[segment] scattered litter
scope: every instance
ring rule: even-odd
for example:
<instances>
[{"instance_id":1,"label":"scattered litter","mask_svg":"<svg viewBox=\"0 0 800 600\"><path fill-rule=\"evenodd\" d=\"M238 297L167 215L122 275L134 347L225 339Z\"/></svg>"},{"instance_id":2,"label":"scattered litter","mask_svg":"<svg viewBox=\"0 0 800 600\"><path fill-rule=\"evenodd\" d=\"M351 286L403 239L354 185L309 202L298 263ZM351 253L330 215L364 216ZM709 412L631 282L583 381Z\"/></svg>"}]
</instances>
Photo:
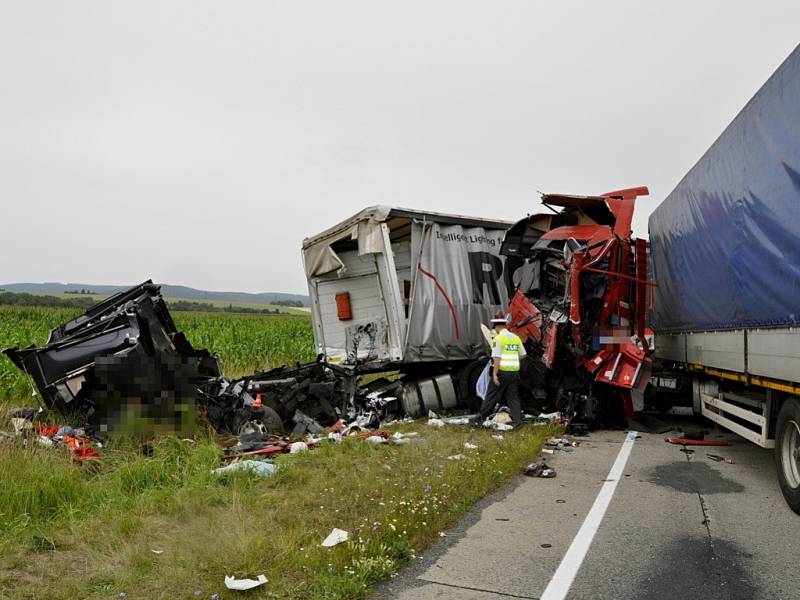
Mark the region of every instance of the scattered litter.
<instances>
[{"instance_id":1,"label":"scattered litter","mask_svg":"<svg viewBox=\"0 0 800 600\"><path fill-rule=\"evenodd\" d=\"M446 424L451 425L466 425L479 416L478 414L472 414L468 415L463 415L455 417L446 418L442 419Z\"/></svg>"},{"instance_id":2,"label":"scattered litter","mask_svg":"<svg viewBox=\"0 0 800 600\"><path fill-rule=\"evenodd\" d=\"M302 452L308 451L308 445L303 442L295 442L290 445L290 454L296 454Z\"/></svg>"},{"instance_id":3,"label":"scattered litter","mask_svg":"<svg viewBox=\"0 0 800 600\"><path fill-rule=\"evenodd\" d=\"M497 518L494 520L499 521L507 522L511 520L508 518Z\"/></svg>"},{"instance_id":4,"label":"scattered litter","mask_svg":"<svg viewBox=\"0 0 800 600\"><path fill-rule=\"evenodd\" d=\"M267 579L265 575L261 574L255 579L238 579L226 575L224 581L226 588L233 590L244 591L249 590L267 583Z\"/></svg>"},{"instance_id":5,"label":"scattered litter","mask_svg":"<svg viewBox=\"0 0 800 600\"><path fill-rule=\"evenodd\" d=\"M703 446L730 446L730 443L722 440L696 440L683 437L681 438L666 438L665 441L671 444Z\"/></svg>"},{"instance_id":6,"label":"scattered litter","mask_svg":"<svg viewBox=\"0 0 800 600\"><path fill-rule=\"evenodd\" d=\"M428 417L430 419L439 419L439 415L433 411L431 410L429 410Z\"/></svg>"},{"instance_id":7,"label":"scattered litter","mask_svg":"<svg viewBox=\"0 0 800 600\"><path fill-rule=\"evenodd\" d=\"M332 547L337 545L348 540L349 536L349 532L336 528L334 528L321 544L324 547Z\"/></svg>"},{"instance_id":8,"label":"scattered litter","mask_svg":"<svg viewBox=\"0 0 800 600\"><path fill-rule=\"evenodd\" d=\"M505 439L503 435L499 434L498 434L490 436L497 441L501 441Z\"/></svg>"},{"instance_id":9,"label":"scattered litter","mask_svg":"<svg viewBox=\"0 0 800 600\"><path fill-rule=\"evenodd\" d=\"M446 537L446 534L443 532L439 532L439 537Z\"/></svg>"},{"instance_id":10,"label":"scattered litter","mask_svg":"<svg viewBox=\"0 0 800 600\"><path fill-rule=\"evenodd\" d=\"M546 448L543 448L541 451L546 454L554 454L554 450Z\"/></svg>"},{"instance_id":11,"label":"scattered litter","mask_svg":"<svg viewBox=\"0 0 800 600\"><path fill-rule=\"evenodd\" d=\"M388 441L384 438L378 435L371 435L365 439L366 442L372 444L382 444L387 442ZM398 441L400 440L395 440Z\"/></svg>"},{"instance_id":12,"label":"scattered litter","mask_svg":"<svg viewBox=\"0 0 800 600\"><path fill-rule=\"evenodd\" d=\"M473 443L467 442L464 444L464 448L467 449L476 449L479 447Z\"/></svg>"},{"instance_id":13,"label":"scattered litter","mask_svg":"<svg viewBox=\"0 0 800 600\"><path fill-rule=\"evenodd\" d=\"M504 411L500 411L492 417L491 421L498 424L507 424L511 423L512 419L508 413Z\"/></svg>"},{"instance_id":14,"label":"scattered litter","mask_svg":"<svg viewBox=\"0 0 800 600\"><path fill-rule=\"evenodd\" d=\"M151 549L151 552L154 554L159 555L163 554L164 551L162 550Z\"/></svg>"},{"instance_id":15,"label":"scattered litter","mask_svg":"<svg viewBox=\"0 0 800 600\"><path fill-rule=\"evenodd\" d=\"M429 418L428 422L427 420L427 425L437 427L442 427L446 424L445 423L444 421L438 418Z\"/></svg>"},{"instance_id":16,"label":"scattered litter","mask_svg":"<svg viewBox=\"0 0 800 600\"><path fill-rule=\"evenodd\" d=\"M557 411L552 413L541 413L537 416L532 419L538 423L547 423L555 421L559 421L560 422L562 418L561 413Z\"/></svg>"},{"instance_id":17,"label":"scattered litter","mask_svg":"<svg viewBox=\"0 0 800 600\"><path fill-rule=\"evenodd\" d=\"M216 475L220 475L233 472L242 471L247 471L265 477L271 476L277 471L278 467L273 463L264 461L252 460L239 460L224 467L216 468L211 471Z\"/></svg>"},{"instance_id":18,"label":"scattered litter","mask_svg":"<svg viewBox=\"0 0 800 600\"><path fill-rule=\"evenodd\" d=\"M458 454L454 455L451 455L446 458L449 460L462 460L466 458L467 457L463 454Z\"/></svg>"},{"instance_id":19,"label":"scattered litter","mask_svg":"<svg viewBox=\"0 0 800 600\"><path fill-rule=\"evenodd\" d=\"M727 458L719 455L711 454L706 454L707 458L716 462L725 462L729 464L734 464L734 463L733 459Z\"/></svg>"},{"instance_id":20,"label":"scattered litter","mask_svg":"<svg viewBox=\"0 0 800 600\"><path fill-rule=\"evenodd\" d=\"M678 450L688 455L694 454L695 451L693 449L687 448L682 448Z\"/></svg>"},{"instance_id":21,"label":"scattered litter","mask_svg":"<svg viewBox=\"0 0 800 600\"><path fill-rule=\"evenodd\" d=\"M509 424L505 423L499 423L491 420L487 420L482 423L482 427L489 428L499 431L508 431L513 430L513 426Z\"/></svg>"},{"instance_id":22,"label":"scattered litter","mask_svg":"<svg viewBox=\"0 0 800 600\"><path fill-rule=\"evenodd\" d=\"M540 545L541 547L546 549L548 548L552 548L552 544L548 543L544 543Z\"/></svg>"},{"instance_id":23,"label":"scattered litter","mask_svg":"<svg viewBox=\"0 0 800 600\"><path fill-rule=\"evenodd\" d=\"M538 462L529 464L524 470L524 474L531 477L550 478L556 477L556 472L543 461L538 461Z\"/></svg>"}]
</instances>

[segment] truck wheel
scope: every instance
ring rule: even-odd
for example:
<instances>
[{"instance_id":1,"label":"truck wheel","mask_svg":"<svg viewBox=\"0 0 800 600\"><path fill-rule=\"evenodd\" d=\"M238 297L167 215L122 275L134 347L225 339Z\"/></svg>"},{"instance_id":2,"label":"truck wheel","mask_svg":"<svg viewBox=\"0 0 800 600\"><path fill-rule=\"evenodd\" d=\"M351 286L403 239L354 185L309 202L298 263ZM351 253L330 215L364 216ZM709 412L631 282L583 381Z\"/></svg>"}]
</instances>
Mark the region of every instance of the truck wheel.
<instances>
[{"instance_id":1,"label":"truck wheel","mask_svg":"<svg viewBox=\"0 0 800 600\"><path fill-rule=\"evenodd\" d=\"M459 403L474 412L478 411L481 407L482 401L475 391L477 383L488 359L479 359L469 364L459 375L459 393L460 391Z\"/></svg>"},{"instance_id":2,"label":"truck wheel","mask_svg":"<svg viewBox=\"0 0 800 600\"><path fill-rule=\"evenodd\" d=\"M777 423L775 446L774 450L780 486L785 499L793 511L800 514L800 400L791 397L784 402L779 412Z\"/></svg>"},{"instance_id":3,"label":"truck wheel","mask_svg":"<svg viewBox=\"0 0 800 600\"><path fill-rule=\"evenodd\" d=\"M259 407L244 407L238 410L233 417L231 429L233 434L237 436L249 433L259 433L263 434L276 433L281 433L284 431L282 421L278 413L272 408L265 406Z\"/></svg>"}]
</instances>

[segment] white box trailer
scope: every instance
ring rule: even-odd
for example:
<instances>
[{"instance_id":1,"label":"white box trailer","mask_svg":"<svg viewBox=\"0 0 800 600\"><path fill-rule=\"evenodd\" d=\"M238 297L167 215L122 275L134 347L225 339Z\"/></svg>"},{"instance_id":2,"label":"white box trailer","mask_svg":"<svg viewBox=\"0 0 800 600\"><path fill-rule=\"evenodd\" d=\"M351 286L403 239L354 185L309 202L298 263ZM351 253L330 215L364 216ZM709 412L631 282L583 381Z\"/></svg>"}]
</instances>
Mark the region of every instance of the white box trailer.
<instances>
[{"instance_id":1,"label":"white box trailer","mask_svg":"<svg viewBox=\"0 0 800 600\"><path fill-rule=\"evenodd\" d=\"M357 366L363 370L407 367L472 360L486 355L488 349L479 325L506 309L512 284L499 248L510 222L375 205L363 210L352 217L303 242L303 258L311 302L316 351L329 362Z\"/></svg>"}]
</instances>

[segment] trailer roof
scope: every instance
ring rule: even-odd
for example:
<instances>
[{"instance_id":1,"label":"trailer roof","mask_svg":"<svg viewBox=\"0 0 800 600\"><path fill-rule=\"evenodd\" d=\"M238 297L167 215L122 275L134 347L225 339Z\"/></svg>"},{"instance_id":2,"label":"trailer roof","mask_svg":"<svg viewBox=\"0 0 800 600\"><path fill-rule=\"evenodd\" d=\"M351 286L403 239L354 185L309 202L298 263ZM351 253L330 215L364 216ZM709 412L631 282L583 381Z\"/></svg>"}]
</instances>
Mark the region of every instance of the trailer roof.
<instances>
[{"instance_id":1,"label":"trailer roof","mask_svg":"<svg viewBox=\"0 0 800 600\"><path fill-rule=\"evenodd\" d=\"M409 219L426 220L442 224L459 225L466 227L482 227L486 229L492 229L507 230L513 223L508 221L434 212L421 210L376 205L366 208L349 218L311 237L304 239L302 246L305 249L351 228L358 223L364 221L370 221L374 223L388 222L394 219Z\"/></svg>"}]
</instances>

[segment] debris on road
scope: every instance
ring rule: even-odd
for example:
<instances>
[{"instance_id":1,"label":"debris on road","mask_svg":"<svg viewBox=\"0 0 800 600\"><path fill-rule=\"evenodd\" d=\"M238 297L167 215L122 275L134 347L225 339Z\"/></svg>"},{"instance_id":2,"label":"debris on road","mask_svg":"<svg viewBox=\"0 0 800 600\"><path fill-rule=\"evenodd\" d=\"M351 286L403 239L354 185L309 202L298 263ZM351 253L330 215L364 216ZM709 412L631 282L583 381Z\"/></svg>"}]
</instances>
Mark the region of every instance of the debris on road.
<instances>
[{"instance_id":1,"label":"debris on road","mask_svg":"<svg viewBox=\"0 0 800 600\"><path fill-rule=\"evenodd\" d=\"M257 579L239 579L229 576L225 576L224 583L227 589L239 591L246 591L261 586L268 582L266 576L262 574L257 577Z\"/></svg>"},{"instance_id":2,"label":"debris on road","mask_svg":"<svg viewBox=\"0 0 800 600\"><path fill-rule=\"evenodd\" d=\"M722 440L707 440L703 439L701 440L691 439L683 437L684 438L666 438L665 441L671 444L680 445L707 446L732 446L729 442Z\"/></svg>"},{"instance_id":3,"label":"debris on road","mask_svg":"<svg viewBox=\"0 0 800 600\"><path fill-rule=\"evenodd\" d=\"M711 460L717 462L724 462L730 464L734 464L734 463L733 459L728 458L718 455L712 454L708 454L705 456Z\"/></svg>"},{"instance_id":4,"label":"debris on road","mask_svg":"<svg viewBox=\"0 0 800 600\"><path fill-rule=\"evenodd\" d=\"M548 478L552 478L556 477L556 472L543 461L537 461L526 466L524 470L524 474L530 477Z\"/></svg>"},{"instance_id":5,"label":"debris on road","mask_svg":"<svg viewBox=\"0 0 800 600\"><path fill-rule=\"evenodd\" d=\"M447 456L447 460L455 460L453 461L463 460L467 457L463 454L455 454L457 455L453 455Z\"/></svg>"}]
</instances>

